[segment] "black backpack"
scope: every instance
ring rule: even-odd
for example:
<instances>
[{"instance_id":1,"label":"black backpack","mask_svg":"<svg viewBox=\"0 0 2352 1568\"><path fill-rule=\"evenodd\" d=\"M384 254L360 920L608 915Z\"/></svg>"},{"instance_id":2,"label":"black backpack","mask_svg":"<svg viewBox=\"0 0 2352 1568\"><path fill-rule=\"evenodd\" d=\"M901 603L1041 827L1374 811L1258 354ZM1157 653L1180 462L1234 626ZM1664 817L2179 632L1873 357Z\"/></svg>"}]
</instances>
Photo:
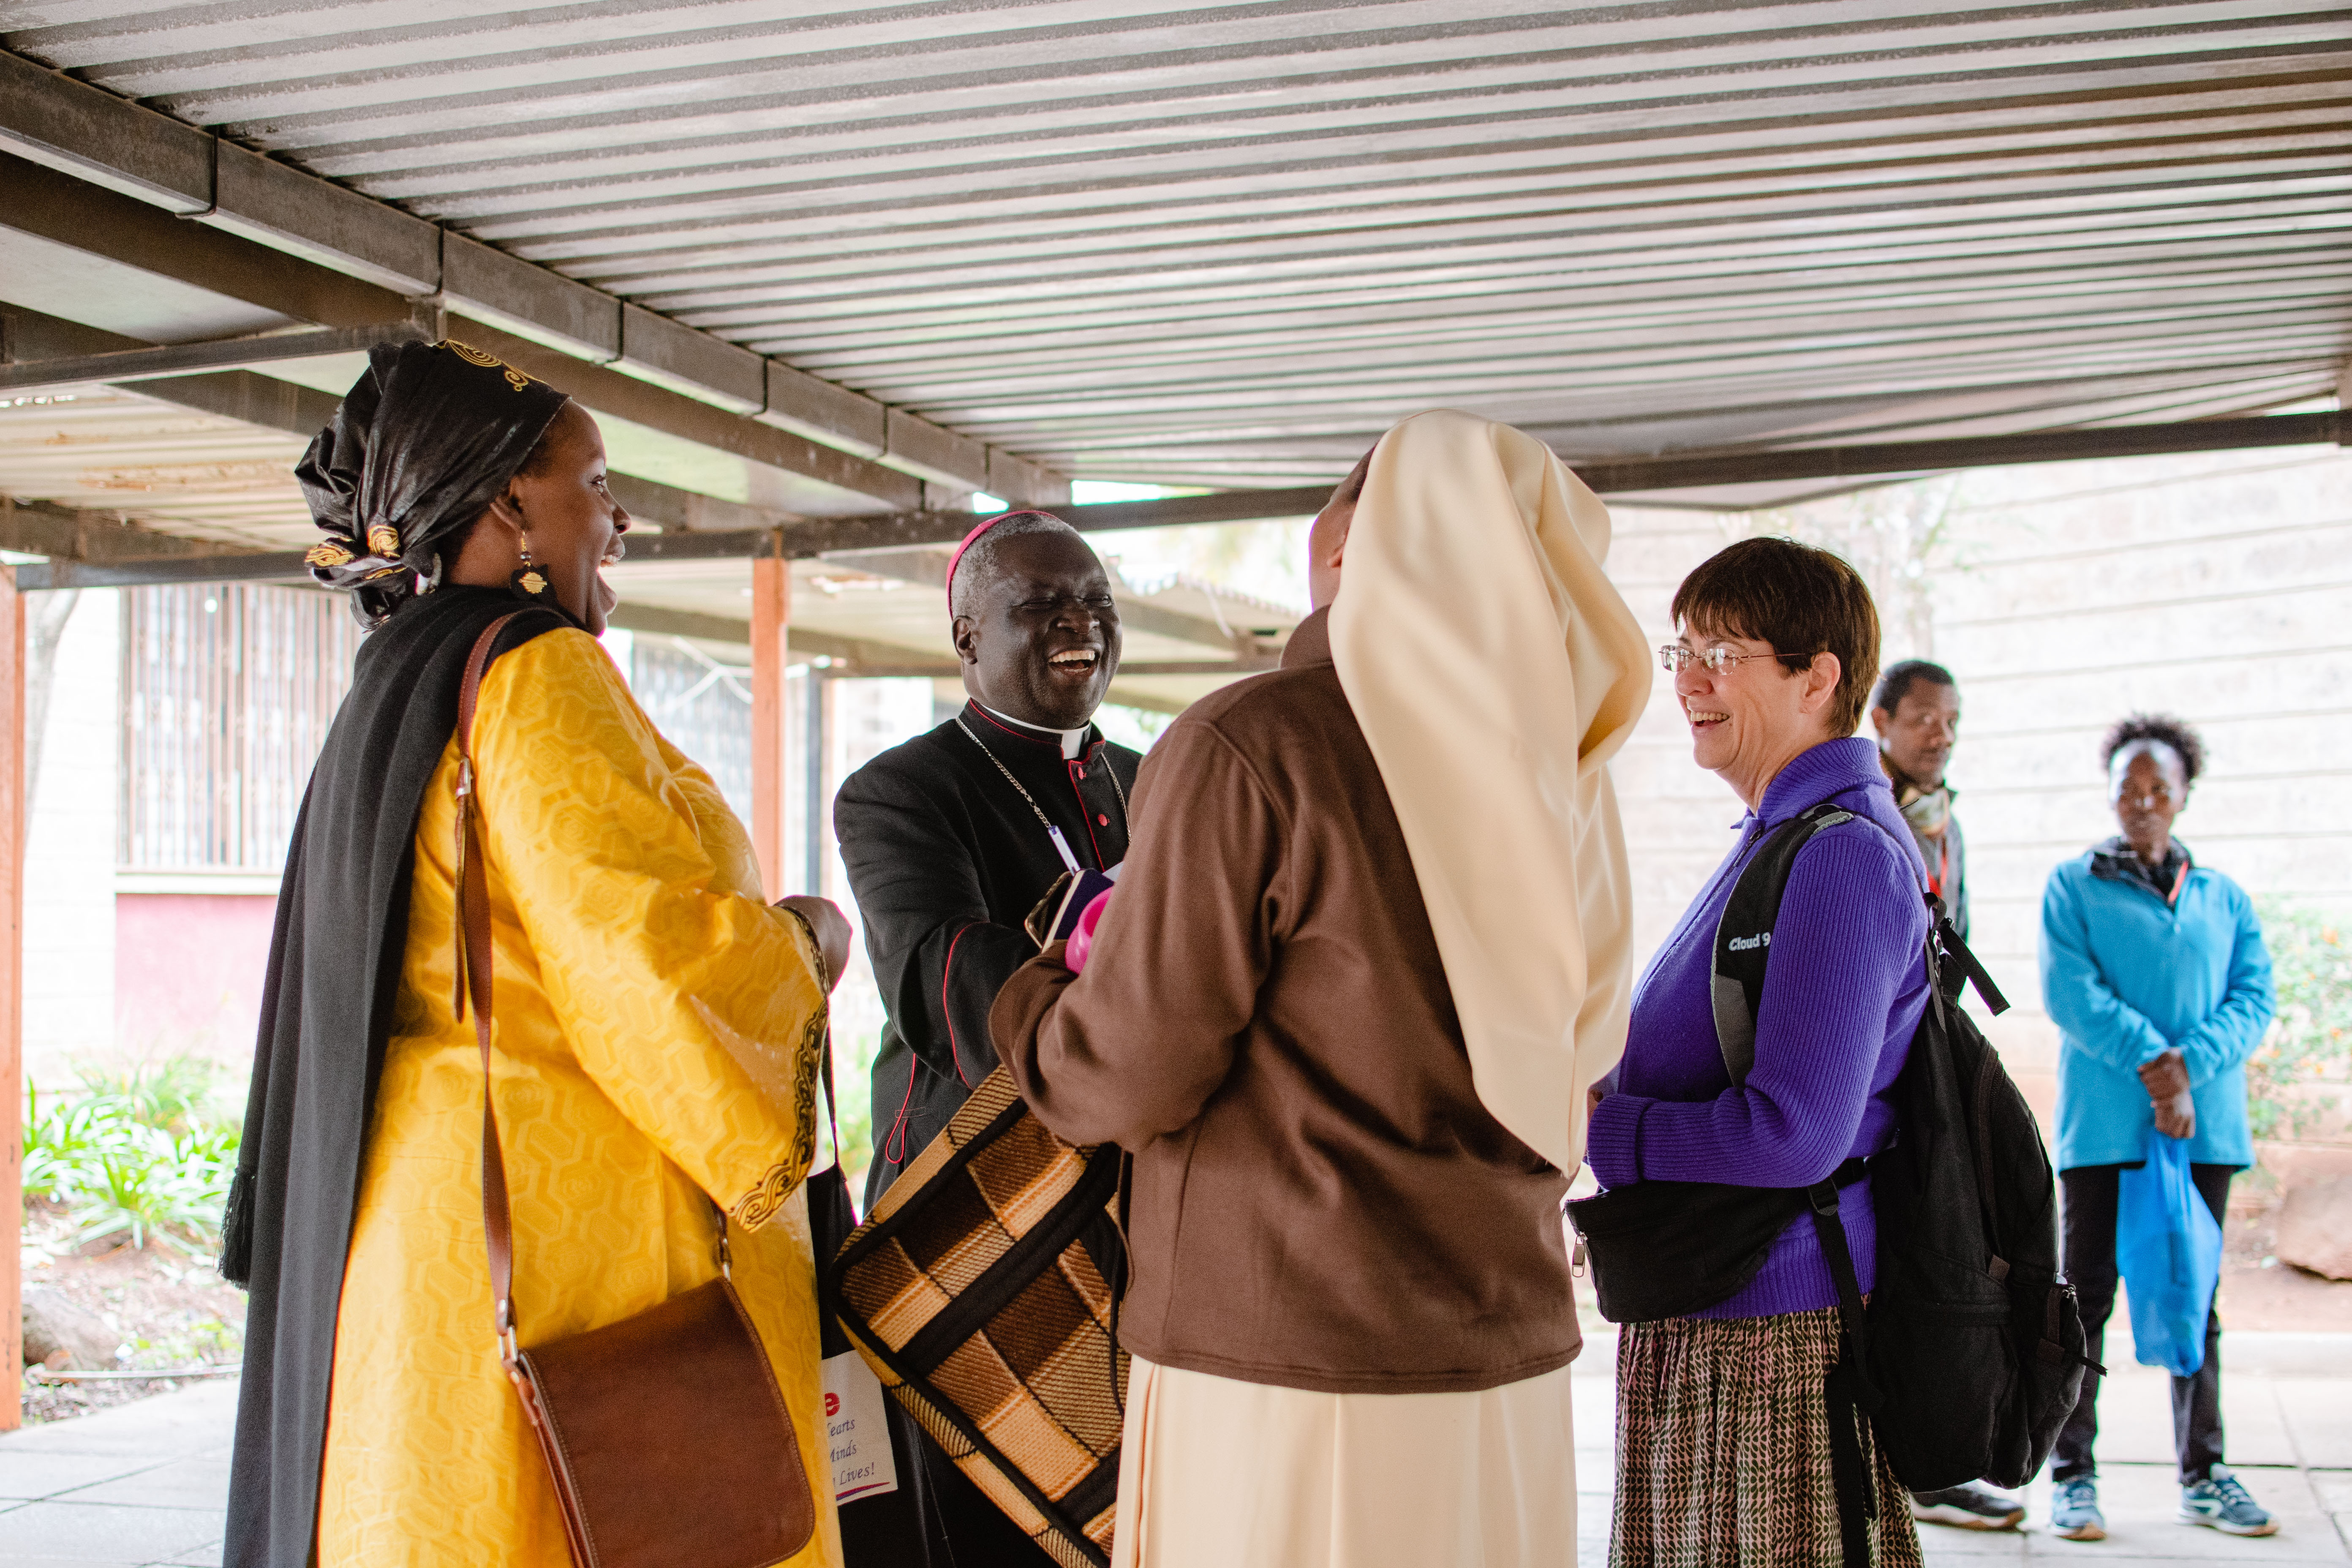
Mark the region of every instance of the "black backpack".
<instances>
[{"instance_id":1,"label":"black backpack","mask_svg":"<svg viewBox=\"0 0 2352 1568\"><path fill-rule=\"evenodd\" d=\"M1683 1315L1725 1300L1753 1278L1789 1217L1810 1209L1841 1294L1841 1362L1827 1380L1833 1469L1848 1563L1869 1562L1867 1530L1880 1502L1859 1446L1857 1420L1866 1416L1897 1478L1915 1490L1936 1490L1979 1479L2019 1488L2042 1467L2091 1366L2074 1289L2059 1274L2054 1176L2035 1120L1980 1031L1957 1003L1970 981L1997 1015L2009 1005L1929 894L1931 916L1926 955L1931 996L1891 1095L1899 1119L1896 1144L1867 1163L1852 1160L1811 1189L1751 1189L1723 1184L1643 1182L1570 1205L1606 1315L1620 1322ZM1712 995L1719 1047L1735 1086L1753 1065L1754 1026L1778 911L1794 858L1816 833L1860 816L1823 802L1774 831L1739 875L1715 932ZM1859 1178L1871 1181L1877 1226L1876 1281L1865 1310L1837 1205L1837 1189Z\"/></svg>"},{"instance_id":2,"label":"black backpack","mask_svg":"<svg viewBox=\"0 0 2352 1568\"><path fill-rule=\"evenodd\" d=\"M1865 1313L1833 1203L1811 1202L1840 1288L1855 1405L1867 1415L1896 1475L1916 1490L1938 1489L1979 1479L2020 1488L2045 1461L2089 1365L2074 1289L2060 1275L2054 1175L2036 1121L1981 1031L1957 1003L1964 984L1972 982L1995 1015L2009 1005L1930 895L1929 1002L1892 1094L1900 1131L1895 1146L1869 1163L1877 1228L1877 1279ZM1739 877L1717 932L1714 966L1717 1039L1737 1082L1753 1060L1753 1014L1761 994L1769 942L1746 946L1742 935L1770 931L1795 858L1816 832L1859 816L1824 802L1776 832Z\"/></svg>"}]
</instances>

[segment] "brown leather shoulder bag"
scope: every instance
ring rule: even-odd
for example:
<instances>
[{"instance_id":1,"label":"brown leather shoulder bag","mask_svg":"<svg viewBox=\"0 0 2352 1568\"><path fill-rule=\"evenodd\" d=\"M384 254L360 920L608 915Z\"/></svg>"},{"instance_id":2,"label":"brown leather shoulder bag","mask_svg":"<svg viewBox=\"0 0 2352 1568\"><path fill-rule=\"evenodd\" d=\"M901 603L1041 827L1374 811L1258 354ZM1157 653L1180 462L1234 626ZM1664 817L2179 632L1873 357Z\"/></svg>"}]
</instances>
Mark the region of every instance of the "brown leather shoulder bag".
<instances>
[{"instance_id":1,"label":"brown leather shoulder bag","mask_svg":"<svg viewBox=\"0 0 2352 1568\"><path fill-rule=\"evenodd\" d=\"M469 739L480 682L493 643L512 615L482 632L465 668L458 718L456 1015L462 1019L470 999L485 1074L482 1153L484 1221L500 1352L551 1475L577 1568L769 1568L803 1551L815 1530L815 1505L793 1427L762 1345L730 1282L724 1214L720 1214L720 1277L626 1320L532 1349L519 1349L513 1305L513 1253L507 1184L490 1085L493 954L486 871L474 812L475 776Z\"/></svg>"}]
</instances>

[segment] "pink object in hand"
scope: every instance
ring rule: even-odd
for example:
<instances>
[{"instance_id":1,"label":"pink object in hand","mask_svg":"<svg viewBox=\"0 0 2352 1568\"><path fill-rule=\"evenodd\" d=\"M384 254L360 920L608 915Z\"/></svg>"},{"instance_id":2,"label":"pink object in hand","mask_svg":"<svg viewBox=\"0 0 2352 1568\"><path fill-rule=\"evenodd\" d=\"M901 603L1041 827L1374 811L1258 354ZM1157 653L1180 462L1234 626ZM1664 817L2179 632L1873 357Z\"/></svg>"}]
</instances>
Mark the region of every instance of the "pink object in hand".
<instances>
[{"instance_id":1,"label":"pink object in hand","mask_svg":"<svg viewBox=\"0 0 2352 1568\"><path fill-rule=\"evenodd\" d=\"M1082 973L1092 947L1097 929L1116 888L1105 889L1092 900L1082 912L1067 942L1063 963L1073 973Z\"/></svg>"}]
</instances>

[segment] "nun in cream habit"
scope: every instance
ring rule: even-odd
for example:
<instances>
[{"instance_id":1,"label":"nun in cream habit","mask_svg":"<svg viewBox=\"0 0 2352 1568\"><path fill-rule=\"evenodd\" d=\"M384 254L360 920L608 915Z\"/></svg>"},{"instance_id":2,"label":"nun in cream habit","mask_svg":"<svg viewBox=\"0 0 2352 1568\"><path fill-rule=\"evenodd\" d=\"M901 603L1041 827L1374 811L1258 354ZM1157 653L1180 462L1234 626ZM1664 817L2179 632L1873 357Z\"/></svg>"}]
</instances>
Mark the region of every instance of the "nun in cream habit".
<instances>
[{"instance_id":1,"label":"nun in cream habit","mask_svg":"<svg viewBox=\"0 0 2352 1568\"><path fill-rule=\"evenodd\" d=\"M1293 635L1280 669L1224 689L1171 724L1140 770L1128 868L1078 944L1051 946L1007 984L991 1016L999 1056L1045 1125L1073 1143L1117 1142L1135 1153L1129 1231L1134 1268L1118 1330L1132 1356L1114 1568L1369 1568L1573 1563L1575 1486L1566 1369L1580 1345L1559 1208L1583 1146L1586 1090L1622 1052L1632 976L1627 864L1607 766L1648 698L1640 629L1605 575L1607 511L1545 447L1518 430L1442 411L1391 429L1318 519L1309 544L1316 612Z\"/></svg>"}]
</instances>

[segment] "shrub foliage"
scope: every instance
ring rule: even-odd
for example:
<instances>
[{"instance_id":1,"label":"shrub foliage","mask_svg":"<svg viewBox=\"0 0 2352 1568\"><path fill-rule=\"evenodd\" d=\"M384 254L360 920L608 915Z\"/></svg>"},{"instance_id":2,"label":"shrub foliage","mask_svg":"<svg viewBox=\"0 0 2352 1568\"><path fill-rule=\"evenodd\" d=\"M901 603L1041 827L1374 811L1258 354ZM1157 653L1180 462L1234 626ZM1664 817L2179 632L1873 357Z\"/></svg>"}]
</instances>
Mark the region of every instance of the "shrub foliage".
<instances>
[{"instance_id":1,"label":"shrub foliage","mask_svg":"<svg viewBox=\"0 0 2352 1568\"><path fill-rule=\"evenodd\" d=\"M2272 957L2278 1016L2246 1066L2250 1121L2255 1137L2289 1139L2313 1129L2336 1106L2336 1097L2319 1086L2346 1083L2352 1075L2352 945L2341 922L2315 910L2267 898L2259 903L2265 942Z\"/></svg>"},{"instance_id":2,"label":"shrub foliage","mask_svg":"<svg viewBox=\"0 0 2352 1568\"><path fill-rule=\"evenodd\" d=\"M29 1085L26 1089L24 1186L27 1200L43 1199L64 1208L75 1226L71 1239L79 1246L114 1238L140 1248L157 1243L191 1255L213 1247L241 1138L238 1122L210 1109L221 1069L203 1058L179 1057L116 1072L84 1069L79 1092L44 1096Z\"/></svg>"}]
</instances>

